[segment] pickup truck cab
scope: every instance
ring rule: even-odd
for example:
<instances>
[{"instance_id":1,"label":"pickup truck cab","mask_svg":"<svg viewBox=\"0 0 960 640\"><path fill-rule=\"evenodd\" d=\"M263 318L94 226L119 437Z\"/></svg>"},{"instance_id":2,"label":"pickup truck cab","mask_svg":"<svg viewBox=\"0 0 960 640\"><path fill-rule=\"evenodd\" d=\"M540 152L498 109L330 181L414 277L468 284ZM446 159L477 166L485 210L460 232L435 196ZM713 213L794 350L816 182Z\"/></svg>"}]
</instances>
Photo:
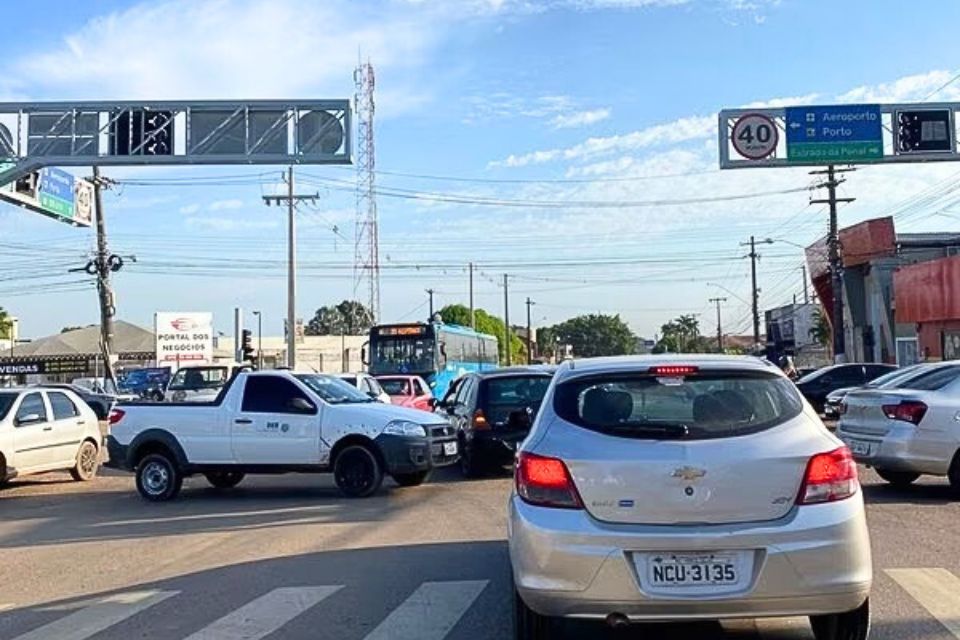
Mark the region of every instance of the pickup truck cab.
<instances>
[{"instance_id":1,"label":"pickup truck cab","mask_svg":"<svg viewBox=\"0 0 960 640\"><path fill-rule=\"evenodd\" d=\"M180 368L170 379L163 396L163 400L173 403L214 401L226 384L238 371L252 368L248 365L242 365L234 363L225 363L221 364L186 366Z\"/></svg>"},{"instance_id":2,"label":"pickup truck cab","mask_svg":"<svg viewBox=\"0 0 960 640\"><path fill-rule=\"evenodd\" d=\"M433 468L457 462L458 447L454 430L441 418L426 413L377 402L350 385L332 376L281 371L241 372L231 379L214 402L158 403L132 403L118 405L111 414L106 444L110 460L107 466L135 472L138 493L149 501L171 500L179 493L184 477L202 473L215 488L232 488L247 474L300 472L311 473L333 473L337 485L347 497L368 497L376 492L387 474L403 487L422 484Z\"/></svg>"}]
</instances>

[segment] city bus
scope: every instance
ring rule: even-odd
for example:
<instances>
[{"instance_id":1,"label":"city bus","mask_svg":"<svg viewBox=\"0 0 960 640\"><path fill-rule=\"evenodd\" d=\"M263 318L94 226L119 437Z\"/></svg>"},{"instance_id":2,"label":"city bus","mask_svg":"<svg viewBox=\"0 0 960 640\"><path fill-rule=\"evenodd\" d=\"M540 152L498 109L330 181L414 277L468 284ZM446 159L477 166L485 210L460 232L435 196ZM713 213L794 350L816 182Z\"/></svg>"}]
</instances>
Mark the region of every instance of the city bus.
<instances>
[{"instance_id":1,"label":"city bus","mask_svg":"<svg viewBox=\"0 0 960 640\"><path fill-rule=\"evenodd\" d=\"M442 399L453 380L468 372L495 369L499 365L498 342L496 337L477 332L467 327L436 322L380 325L371 327L368 360L369 373L373 375L408 374L421 376L430 386L436 398Z\"/></svg>"}]
</instances>

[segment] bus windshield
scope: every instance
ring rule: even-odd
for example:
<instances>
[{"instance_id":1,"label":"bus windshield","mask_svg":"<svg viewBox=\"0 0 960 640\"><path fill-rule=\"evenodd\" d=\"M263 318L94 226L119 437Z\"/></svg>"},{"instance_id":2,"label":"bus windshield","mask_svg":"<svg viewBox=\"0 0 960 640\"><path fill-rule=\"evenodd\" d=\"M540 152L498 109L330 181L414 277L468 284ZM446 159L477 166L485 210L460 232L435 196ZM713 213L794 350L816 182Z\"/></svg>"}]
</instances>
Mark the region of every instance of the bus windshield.
<instances>
[{"instance_id":1,"label":"bus windshield","mask_svg":"<svg viewBox=\"0 0 960 640\"><path fill-rule=\"evenodd\" d=\"M390 337L388 338L377 338L373 345L371 371L378 373L387 373L406 372L415 373L430 372L436 370L436 355L433 337Z\"/></svg>"}]
</instances>

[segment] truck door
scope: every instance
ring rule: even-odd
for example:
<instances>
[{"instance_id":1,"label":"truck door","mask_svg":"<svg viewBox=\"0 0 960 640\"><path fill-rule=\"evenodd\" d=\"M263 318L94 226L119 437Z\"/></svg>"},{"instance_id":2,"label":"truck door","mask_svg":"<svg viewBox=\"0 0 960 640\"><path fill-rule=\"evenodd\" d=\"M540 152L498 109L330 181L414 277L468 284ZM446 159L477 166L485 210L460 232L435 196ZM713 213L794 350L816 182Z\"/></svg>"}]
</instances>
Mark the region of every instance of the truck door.
<instances>
[{"instance_id":1,"label":"truck door","mask_svg":"<svg viewBox=\"0 0 960 640\"><path fill-rule=\"evenodd\" d=\"M246 377L239 407L235 407L231 427L231 440L234 459L238 464L265 465L273 464L282 465L318 464L320 460L319 436L321 419L320 409L314 401L292 381L280 376L265 374L254 374Z\"/></svg>"}]
</instances>

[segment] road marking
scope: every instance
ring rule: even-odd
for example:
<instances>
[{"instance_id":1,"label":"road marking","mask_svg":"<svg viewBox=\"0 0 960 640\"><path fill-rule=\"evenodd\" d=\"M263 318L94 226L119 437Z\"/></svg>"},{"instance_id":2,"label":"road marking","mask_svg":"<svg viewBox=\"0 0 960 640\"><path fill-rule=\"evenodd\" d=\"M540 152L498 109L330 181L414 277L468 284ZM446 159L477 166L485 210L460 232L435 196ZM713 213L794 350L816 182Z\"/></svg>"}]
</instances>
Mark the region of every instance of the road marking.
<instances>
[{"instance_id":1,"label":"road marking","mask_svg":"<svg viewBox=\"0 0 960 640\"><path fill-rule=\"evenodd\" d=\"M336 586L292 587L275 589L228 614L201 630L189 636L186 640L258 640L274 632L321 601L343 588L341 584Z\"/></svg>"},{"instance_id":2,"label":"road marking","mask_svg":"<svg viewBox=\"0 0 960 640\"><path fill-rule=\"evenodd\" d=\"M122 520L97 523L89 526L96 528L114 527L181 522L199 521L215 519L244 518L286 514L291 513L316 512L321 513L331 511L333 507L326 505L321 506L311 506L280 508L251 511L241 511L217 513L191 514L187 515L152 518Z\"/></svg>"},{"instance_id":3,"label":"road marking","mask_svg":"<svg viewBox=\"0 0 960 640\"><path fill-rule=\"evenodd\" d=\"M886 573L916 600L955 637L960 639L960 580L948 570L940 568L920 568L918 569L887 569Z\"/></svg>"},{"instance_id":4,"label":"road marking","mask_svg":"<svg viewBox=\"0 0 960 640\"><path fill-rule=\"evenodd\" d=\"M100 599L94 603L79 610L72 614L17 637L15 640L85 640L116 624L177 594L177 591L140 591L119 594Z\"/></svg>"},{"instance_id":5,"label":"road marking","mask_svg":"<svg viewBox=\"0 0 960 640\"><path fill-rule=\"evenodd\" d=\"M443 640L488 584L486 580L478 581L462 581L430 582L424 583L369 634L365 640Z\"/></svg>"}]
</instances>

